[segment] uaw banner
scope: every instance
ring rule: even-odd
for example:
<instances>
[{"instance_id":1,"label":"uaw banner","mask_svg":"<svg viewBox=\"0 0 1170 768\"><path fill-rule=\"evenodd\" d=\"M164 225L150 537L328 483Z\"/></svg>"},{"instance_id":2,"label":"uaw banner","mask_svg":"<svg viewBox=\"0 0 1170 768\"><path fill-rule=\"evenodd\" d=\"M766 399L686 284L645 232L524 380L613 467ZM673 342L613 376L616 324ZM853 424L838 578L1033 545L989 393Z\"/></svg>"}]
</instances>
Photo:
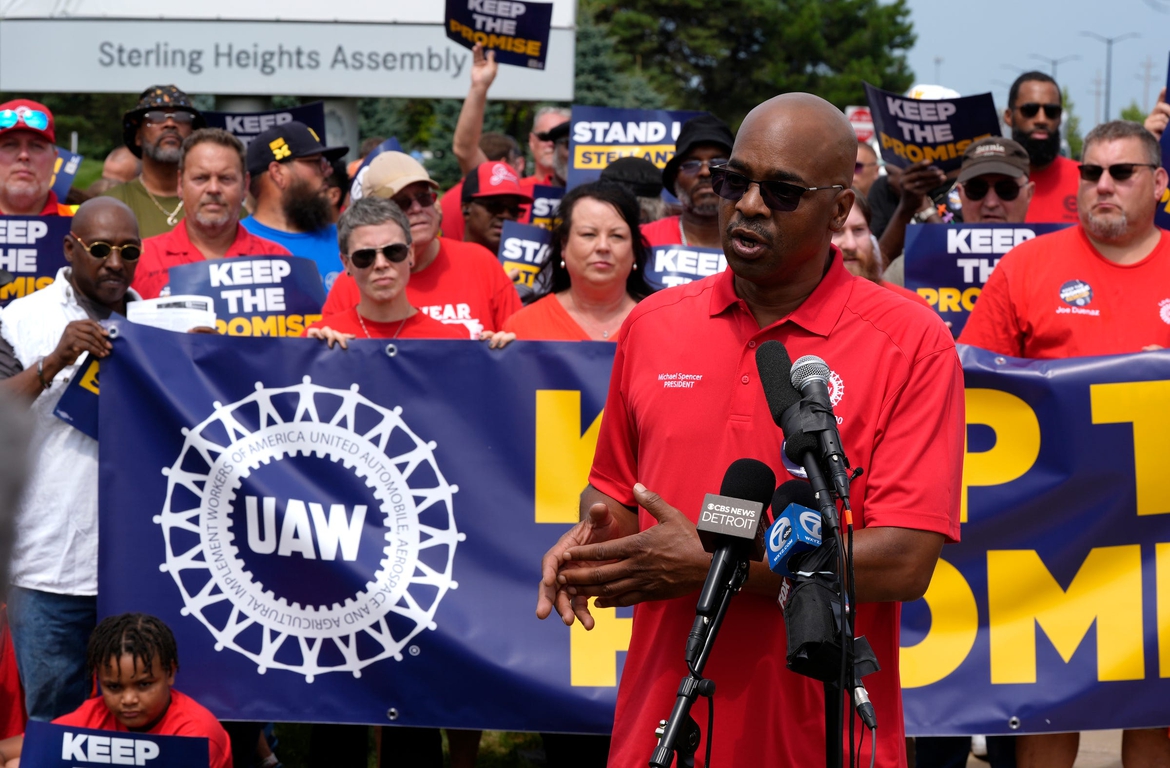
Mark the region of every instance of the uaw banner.
<instances>
[{"instance_id":1,"label":"uaw banner","mask_svg":"<svg viewBox=\"0 0 1170 768\"><path fill-rule=\"evenodd\" d=\"M571 118L570 149L567 188L597 180L604 169L619 157L632 156L643 157L661 170L675 154L675 146L682 124L701 113L693 111L669 110L645 110L573 105ZM663 197L674 202L674 197L664 190Z\"/></svg>"},{"instance_id":2,"label":"uaw banner","mask_svg":"<svg viewBox=\"0 0 1170 768\"><path fill-rule=\"evenodd\" d=\"M325 297L324 287L315 262L304 257L268 256L252 256L202 261L172 267L169 272L170 294L207 296L214 299L217 330L222 334L233 336L299 336L305 328L320 319Z\"/></svg>"},{"instance_id":3,"label":"uaw banner","mask_svg":"<svg viewBox=\"0 0 1170 768\"><path fill-rule=\"evenodd\" d=\"M1024 241L1069 227L1064 223L1044 224L1028 223L1024 224L925 224L907 227L905 242L905 287L918 293L943 317L956 337L961 332L978 296L1002 256Z\"/></svg>"},{"instance_id":4,"label":"uaw banner","mask_svg":"<svg viewBox=\"0 0 1170 768\"><path fill-rule=\"evenodd\" d=\"M58 154L54 164L54 170L51 182L51 188L60 203L65 203L67 197L84 156L82 156L60 147L56 147Z\"/></svg>"},{"instance_id":5,"label":"uaw banner","mask_svg":"<svg viewBox=\"0 0 1170 768\"><path fill-rule=\"evenodd\" d=\"M561 187L542 185L534 185L532 192L534 200L530 210L529 224L551 230L554 226L559 208L559 204L565 193L565 188Z\"/></svg>"},{"instance_id":6,"label":"uaw banner","mask_svg":"<svg viewBox=\"0 0 1170 768\"><path fill-rule=\"evenodd\" d=\"M470 50L477 44L495 52L498 63L540 70L545 68L552 16L553 3L515 0L446 0L444 24L448 39Z\"/></svg>"},{"instance_id":7,"label":"uaw banner","mask_svg":"<svg viewBox=\"0 0 1170 768\"><path fill-rule=\"evenodd\" d=\"M666 245L652 247L650 262L647 266L644 278L653 291L684 284L724 271L727 267L726 258L721 249L679 245Z\"/></svg>"},{"instance_id":8,"label":"uaw banner","mask_svg":"<svg viewBox=\"0 0 1170 768\"><path fill-rule=\"evenodd\" d=\"M575 522L604 403L614 347L603 342L515 343L500 352L471 341L353 340L345 351L308 339L235 338L173 333L122 322L111 356L103 360L101 404L99 610L103 616L133 610L159 615L175 632L182 650L183 690L225 719L308 721L606 733L611 726L619 657L629 643L629 612L600 611L599 627L590 633L533 617L539 557Z\"/></svg>"},{"instance_id":9,"label":"uaw banner","mask_svg":"<svg viewBox=\"0 0 1170 768\"><path fill-rule=\"evenodd\" d=\"M29 720L27 724L19 761L24 768L78 768L82 765L111 765L145 766L157 768L208 768L210 755L208 738L180 736L163 736L146 733L89 729Z\"/></svg>"},{"instance_id":10,"label":"uaw banner","mask_svg":"<svg viewBox=\"0 0 1170 768\"><path fill-rule=\"evenodd\" d=\"M1165 470L1170 414L1170 352L1052 361L1024 361L960 346L965 373L968 443L962 492L962 543L945 546L924 600L903 607L901 669L907 731L915 735L1050 732L1168 726L1170 711L1164 704L1170 694L1170 475Z\"/></svg>"},{"instance_id":11,"label":"uaw banner","mask_svg":"<svg viewBox=\"0 0 1170 768\"><path fill-rule=\"evenodd\" d=\"M63 243L71 228L72 218L57 216L12 216L0 215L0 309L14 299L28 295L51 284L60 268L68 265L64 255ZM11 277L11 281L5 282L5 271Z\"/></svg>"},{"instance_id":12,"label":"uaw banner","mask_svg":"<svg viewBox=\"0 0 1170 768\"><path fill-rule=\"evenodd\" d=\"M988 93L950 99L920 100L885 91L865 83L866 94L883 160L902 169L913 163L926 160L946 172L960 167L963 153L972 142L982 138L1000 135L999 119L992 94Z\"/></svg>"},{"instance_id":13,"label":"uaw banner","mask_svg":"<svg viewBox=\"0 0 1170 768\"><path fill-rule=\"evenodd\" d=\"M510 274L512 270L518 270L520 274L516 281L531 288L535 287L535 282L548 258L551 239L551 232L547 229L536 226L520 224L513 221L504 221L498 256L505 272Z\"/></svg>"},{"instance_id":14,"label":"uaw banner","mask_svg":"<svg viewBox=\"0 0 1170 768\"><path fill-rule=\"evenodd\" d=\"M301 122L313 130L324 143L326 132L324 102L318 101L313 103L287 108L289 109L245 113L208 111L202 113L209 127L224 129L240 140L246 147L255 136L275 126L295 121Z\"/></svg>"},{"instance_id":15,"label":"uaw banner","mask_svg":"<svg viewBox=\"0 0 1170 768\"><path fill-rule=\"evenodd\" d=\"M1156 225L1163 229L1170 229L1170 186L1162 196L1156 212ZM1162 166L1170 174L1170 130L1165 130L1161 136ZM1168 64L1166 98L1170 100L1170 65Z\"/></svg>"},{"instance_id":16,"label":"uaw banner","mask_svg":"<svg viewBox=\"0 0 1170 768\"><path fill-rule=\"evenodd\" d=\"M100 394L99 379L99 360L91 357L87 351L77 362L77 372L66 386L53 410L54 415L93 439L98 439L98 419L99 409L98 398Z\"/></svg>"}]
</instances>

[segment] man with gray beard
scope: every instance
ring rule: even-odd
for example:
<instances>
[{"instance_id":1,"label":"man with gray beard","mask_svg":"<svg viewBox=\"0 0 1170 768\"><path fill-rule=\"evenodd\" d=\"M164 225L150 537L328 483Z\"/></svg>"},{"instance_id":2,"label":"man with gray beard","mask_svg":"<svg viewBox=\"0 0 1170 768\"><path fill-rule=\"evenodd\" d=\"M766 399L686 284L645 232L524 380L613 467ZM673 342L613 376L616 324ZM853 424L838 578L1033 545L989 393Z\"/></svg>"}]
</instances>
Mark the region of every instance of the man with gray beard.
<instances>
[{"instance_id":1,"label":"man with gray beard","mask_svg":"<svg viewBox=\"0 0 1170 768\"><path fill-rule=\"evenodd\" d=\"M171 231L184 217L184 208L177 189L179 163L183 141L195 130L205 127L207 123L186 94L173 85L150 87L141 94L138 105L123 116L123 137L125 145L134 155L142 160L141 174L135 179L111 188L102 194L123 201L133 212L138 222L141 236L147 238Z\"/></svg>"},{"instance_id":2,"label":"man with gray beard","mask_svg":"<svg viewBox=\"0 0 1170 768\"><path fill-rule=\"evenodd\" d=\"M143 244L143 254L136 271L133 286L143 298L157 298L169 282L169 268L202 260L257 255L292 255L281 244L253 235L238 222L249 180L245 167L245 151L242 143L228 132L217 128L195 130L183 143L178 168L180 197L188 214L172 231L146 239Z\"/></svg>"},{"instance_id":3,"label":"man with gray beard","mask_svg":"<svg viewBox=\"0 0 1170 768\"><path fill-rule=\"evenodd\" d=\"M642 226L641 230L651 246L664 245L686 245L711 248L722 248L722 235L718 223L719 198L712 189L710 167L727 162L734 140L733 134L724 122L709 114L702 114L683 124L676 143L676 152L663 170L663 187L677 197L682 207L682 215L667 217Z\"/></svg>"}]
</instances>

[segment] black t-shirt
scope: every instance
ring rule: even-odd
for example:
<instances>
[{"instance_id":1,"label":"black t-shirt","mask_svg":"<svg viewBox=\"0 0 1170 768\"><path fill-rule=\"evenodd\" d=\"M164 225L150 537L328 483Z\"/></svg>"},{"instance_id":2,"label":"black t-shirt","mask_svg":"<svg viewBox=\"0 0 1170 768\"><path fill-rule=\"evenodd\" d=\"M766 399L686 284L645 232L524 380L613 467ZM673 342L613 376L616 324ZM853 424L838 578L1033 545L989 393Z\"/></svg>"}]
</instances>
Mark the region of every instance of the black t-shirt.
<instances>
[{"instance_id":1,"label":"black t-shirt","mask_svg":"<svg viewBox=\"0 0 1170 768\"><path fill-rule=\"evenodd\" d=\"M899 201L899 197L890 186L888 176L882 175L876 180L871 187L867 197L871 210L871 219L870 228L874 236L880 239L890 221Z\"/></svg>"}]
</instances>

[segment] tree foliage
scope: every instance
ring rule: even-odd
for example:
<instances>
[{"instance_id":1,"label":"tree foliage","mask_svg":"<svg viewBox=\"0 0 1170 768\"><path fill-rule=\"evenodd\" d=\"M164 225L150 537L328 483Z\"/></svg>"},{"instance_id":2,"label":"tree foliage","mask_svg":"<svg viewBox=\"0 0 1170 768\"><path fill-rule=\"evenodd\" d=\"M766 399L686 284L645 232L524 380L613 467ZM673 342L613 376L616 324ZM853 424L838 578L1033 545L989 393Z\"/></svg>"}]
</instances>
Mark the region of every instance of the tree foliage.
<instances>
[{"instance_id":1,"label":"tree foliage","mask_svg":"<svg viewBox=\"0 0 1170 768\"><path fill-rule=\"evenodd\" d=\"M1069 144L1070 154L1073 159L1081 159L1083 147L1083 136L1081 130L1081 117L1075 113L1075 105L1066 86L1062 91L1062 101L1064 109L1063 126L1065 138Z\"/></svg>"},{"instance_id":2,"label":"tree foliage","mask_svg":"<svg viewBox=\"0 0 1170 768\"><path fill-rule=\"evenodd\" d=\"M618 41L617 52L639 60L650 83L680 107L708 110L735 124L756 104L781 92L806 91L818 94L838 106L864 103L863 80L890 91L904 91L914 80L905 56L915 40L905 0L885 4L875 0L730 0L715 3L704 0L582 0Z\"/></svg>"},{"instance_id":3,"label":"tree foliage","mask_svg":"<svg viewBox=\"0 0 1170 768\"><path fill-rule=\"evenodd\" d=\"M30 99L45 104L53 114L57 144L67 149L70 145L70 135L73 130L78 132L78 152L83 156L101 161L111 150L123 144L122 129L122 115L137 105L138 94L113 94L33 93L15 93L0 93L0 103L19 98Z\"/></svg>"},{"instance_id":4,"label":"tree foliage","mask_svg":"<svg viewBox=\"0 0 1170 768\"><path fill-rule=\"evenodd\" d=\"M1140 123L1144 123L1147 113L1141 109L1135 99L1131 104L1123 109L1120 114L1120 119Z\"/></svg>"}]
</instances>

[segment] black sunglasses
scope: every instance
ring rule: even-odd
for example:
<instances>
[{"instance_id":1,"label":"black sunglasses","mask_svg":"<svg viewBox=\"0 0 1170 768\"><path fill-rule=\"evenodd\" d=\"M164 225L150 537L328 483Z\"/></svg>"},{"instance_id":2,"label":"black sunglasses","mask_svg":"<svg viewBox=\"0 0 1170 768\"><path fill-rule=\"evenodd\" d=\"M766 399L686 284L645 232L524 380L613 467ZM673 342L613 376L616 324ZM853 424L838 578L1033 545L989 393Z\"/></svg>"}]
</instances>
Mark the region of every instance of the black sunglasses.
<instances>
[{"instance_id":1,"label":"black sunglasses","mask_svg":"<svg viewBox=\"0 0 1170 768\"><path fill-rule=\"evenodd\" d=\"M730 201L739 201L753 183L758 185L761 197L768 208L778 212L790 212L796 210L804 193L832 189L844 189L843 185L838 185L815 187L804 187L786 182L769 180L755 180L730 170L725 166L710 167L712 187L716 194Z\"/></svg>"},{"instance_id":2,"label":"black sunglasses","mask_svg":"<svg viewBox=\"0 0 1170 768\"><path fill-rule=\"evenodd\" d=\"M402 195L390 198L404 212L408 210L412 207L415 201L423 208L427 208L433 206L437 199L436 193L430 190L426 190L412 196Z\"/></svg>"},{"instance_id":3,"label":"black sunglasses","mask_svg":"<svg viewBox=\"0 0 1170 768\"><path fill-rule=\"evenodd\" d=\"M1121 163L1108 166L1084 164L1078 165L1081 180L1089 182L1098 182L1103 174L1107 170L1114 181L1120 182L1127 180L1132 177L1138 168L1145 167L1155 169L1161 166L1148 163Z\"/></svg>"},{"instance_id":4,"label":"black sunglasses","mask_svg":"<svg viewBox=\"0 0 1170 768\"><path fill-rule=\"evenodd\" d=\"M983 199L991 188L995 190L997 197L1004 201L1013 201L1020 195L1021 187L1017 181L1010 179L1001 179L992 185L985 178L977 177L963 183L963 190L967 198L973 201L978 201Z\"/></svg>"},{"instance_id":5,"label":"black sunglasses","mask_svg":"<svg viewBox=\"0 0 1170 768\"><path fill-rule=\"evenodd\" d=\"M1055 120L1060 118L1062 113L1062 106L1058 104L1025 103L1027 104L1017 105L1016 109L1026 118L1032 119L1037 115L1042 107L1046 117L1051 120Z\"/></svg>"},{"instance_id":6,"label":"black sunglasses","mask_svg":"<svg viewBox=\"0 0 1170 768\"><path fill-rule=\"evenodd\" d=\"M161 124L166 122L168 118L173 120L177 124L184 125L194 123L195 115L186 111L176 111L170 112L159 110L152 110L145 113L144 117L148 123L155 124Z\"/></svg>"},{"instance_id":7,"label":"black sunglasses","mask_svg":"<svg viewBox=\"0 0 1170 768\"><path fill-rule=\"evenodd\" d=\"M102 241L97 241L87 244L78 236L71 232L69 234L93 257L100 260L108 258L114 251L118 251L123 261L134 262L140 258L143 248L137 244L127 244L119 246Z\"/></svg>"},{"instance_id":8,"label":"black sunglasses","mask_svg":"<svg viewBox=\"0 0 1170 768\"><path fill-rule=\"evenodd\" d=\"M727 163L729 159L720 157L708 160L690 160L680 163L678 168L680 172L688 175L697 174L705 163L709 169L714 166Z\"/></svg>"},{"instance_id":9,"label":"black sunglasses","mask_svg":"<svg viewBox=\"0 0 1170 768\"><path fill-rule=\"evenodd\" d=\"M477 198L472 201L482 206L491 216L503 216L508 213L514 218L519 219L523 212L523 207L520 203L508 202L487 197L488 198Z\"/></svg>"},{"instance_id":10,"label":"black sunglasses","mask_svg":"<svg viewBox=\"0 0 1170 768\"><path fill-rule=\"evenodd\" d=\"M390 263L399 263L405 260L410 252L410 245L403 243L395 243L375 248L365 248L354 251L350 256L351 262L356 269L367 269L374 263L378 252L382 253Z\"/></svg>"}]
</instances>

